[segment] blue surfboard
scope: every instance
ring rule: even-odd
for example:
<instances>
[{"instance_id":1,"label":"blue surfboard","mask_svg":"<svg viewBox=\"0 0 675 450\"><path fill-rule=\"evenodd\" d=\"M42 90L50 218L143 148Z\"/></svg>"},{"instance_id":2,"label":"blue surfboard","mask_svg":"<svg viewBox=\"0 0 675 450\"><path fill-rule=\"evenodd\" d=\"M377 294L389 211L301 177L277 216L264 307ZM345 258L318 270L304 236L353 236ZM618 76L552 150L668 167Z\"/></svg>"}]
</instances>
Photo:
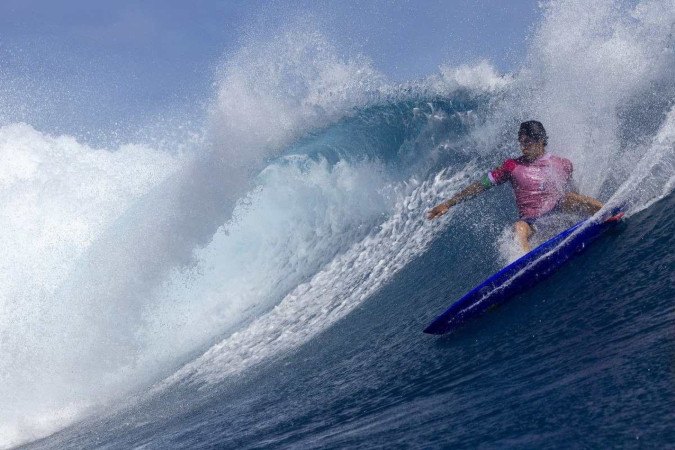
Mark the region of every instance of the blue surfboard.
<instances>
[{"instance_id":1,"label":"blue surfboard","mask_svg":"<svg viewBox=\"0 0 675 450\"><path fill-rule=\"evenodd\" d=\"M425 328L424 332L430 334L444 334L452 331L468 320L481 314L492 307L500 304L531 287L550 275L563 264L602 234L619 223L623 216L622 212L614 211L611 217L603 219L591 218L578 223L540 245L522 257L507 266L481 283L453 304Z\"/></svg>"}]
</instances>

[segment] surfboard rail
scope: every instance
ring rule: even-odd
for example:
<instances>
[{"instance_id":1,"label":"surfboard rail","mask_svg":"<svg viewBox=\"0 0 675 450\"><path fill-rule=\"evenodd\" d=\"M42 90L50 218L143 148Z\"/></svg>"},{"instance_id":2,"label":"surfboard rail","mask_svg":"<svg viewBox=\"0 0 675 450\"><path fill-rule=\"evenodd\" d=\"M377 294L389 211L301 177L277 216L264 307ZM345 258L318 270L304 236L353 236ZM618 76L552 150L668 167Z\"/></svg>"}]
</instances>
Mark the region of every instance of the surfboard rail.
<instances>
[{"instance_id":1,"label":"surfboard rail","mask_svg":"<svg viewBox=\"0 0 675 450\"><path fill-rule=\"evenodd\" d=\"M593 241L606 231L619 223L624 216L623 212L614 210L608 218L591 218L583 220L548 240L488 278L450 306L447 310L436 318L424 329L424 333L438 335L450 332L469 320L523 292L549 276L572 257L582 251Z\"/></svg>"}]
</instances>

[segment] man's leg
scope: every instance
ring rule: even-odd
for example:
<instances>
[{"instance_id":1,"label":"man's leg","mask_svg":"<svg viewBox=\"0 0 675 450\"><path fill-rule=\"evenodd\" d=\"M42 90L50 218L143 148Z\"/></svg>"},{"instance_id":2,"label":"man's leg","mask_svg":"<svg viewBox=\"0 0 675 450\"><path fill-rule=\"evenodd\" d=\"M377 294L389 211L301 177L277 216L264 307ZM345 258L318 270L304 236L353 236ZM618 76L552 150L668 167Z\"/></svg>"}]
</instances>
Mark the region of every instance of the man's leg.
<instances>
[{"instance_id":1,"label":"man's leg","mask_svg":"<svg viewBox=\"0 0 675 450\"><path fill-rule=\"evenodd\" d=\"M529 242L529 238L534 234L534 231L530 225L525 221L519 220L514 224L514 228L516 235L518 241L524 251L528 252L532 249Z\"/></svg>"},{"instance_id":2,"label":"man's leg","mask_svg":"<svg viewBox=\"0 0 675 450\"><path fill-rule=\"evenodd\" d=\"M560 207L564 212L579 213L590 215L594 214L602 208L603 204L596 199L573 192L568 192L560 203Z\"/></svg>"}]
</instances>

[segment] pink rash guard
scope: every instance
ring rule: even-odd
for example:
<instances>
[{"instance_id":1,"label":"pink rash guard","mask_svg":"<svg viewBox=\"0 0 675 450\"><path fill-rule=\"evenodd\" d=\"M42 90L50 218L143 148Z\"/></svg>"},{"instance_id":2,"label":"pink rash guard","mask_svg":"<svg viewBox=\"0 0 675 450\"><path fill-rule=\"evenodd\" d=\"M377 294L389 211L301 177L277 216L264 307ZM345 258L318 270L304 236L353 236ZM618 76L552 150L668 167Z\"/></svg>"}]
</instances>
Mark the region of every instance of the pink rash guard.
<instances>
[{"instance_id":1,"label":"pink rash guard","mask_svg":"<svg viewBox=\"0 0 675 450\"><path fill-rule=\"evenodd\" d=\"M486 188L510 181L513 187L520 218L524 220L537 218L553 210L560 200L569 189L573 168L572 163L567 159L546 153L544 155L532 162L527 162L524 157L513 159L508 159L499 167L487 173L482 182Z\"/></svg>"}]
</instances>

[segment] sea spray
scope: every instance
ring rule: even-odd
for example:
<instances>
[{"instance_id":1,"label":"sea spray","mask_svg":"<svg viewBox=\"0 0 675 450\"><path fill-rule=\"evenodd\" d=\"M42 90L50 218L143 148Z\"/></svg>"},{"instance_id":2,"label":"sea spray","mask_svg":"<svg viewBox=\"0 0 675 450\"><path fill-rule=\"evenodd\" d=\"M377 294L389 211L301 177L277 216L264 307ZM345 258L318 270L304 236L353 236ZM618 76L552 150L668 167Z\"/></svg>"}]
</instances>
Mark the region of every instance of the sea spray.
<instances>
[{"instance_id":1,"label":"sea spray","mask_svg":"<svg viewBox=\"0 0 675 450\"><path fill-rule=\"evenodd\" d=\"M78 262L94 241L138 199L175 172L180 164L180 159L141 146L127 145L113 151L88 147L67 136L55 137L43 134L23 123L0 127L0 195L2 199L0 214L0 240L3 249L2 268L0 274L0 362L2 410L0 414L0 445L6 445L19 438L34 437L60 426L59 420L46 418L52 416L66 419L75 417L79 402L95 400L95 390L86 387L102 375L101 364L85 356L100 358L89 353L92 344L103 337L91 332L92 320L100 318L100 306L96 297L83 295L77 299L60 296L60 287L79 269Z\"/></svg>"}]
</instances>

